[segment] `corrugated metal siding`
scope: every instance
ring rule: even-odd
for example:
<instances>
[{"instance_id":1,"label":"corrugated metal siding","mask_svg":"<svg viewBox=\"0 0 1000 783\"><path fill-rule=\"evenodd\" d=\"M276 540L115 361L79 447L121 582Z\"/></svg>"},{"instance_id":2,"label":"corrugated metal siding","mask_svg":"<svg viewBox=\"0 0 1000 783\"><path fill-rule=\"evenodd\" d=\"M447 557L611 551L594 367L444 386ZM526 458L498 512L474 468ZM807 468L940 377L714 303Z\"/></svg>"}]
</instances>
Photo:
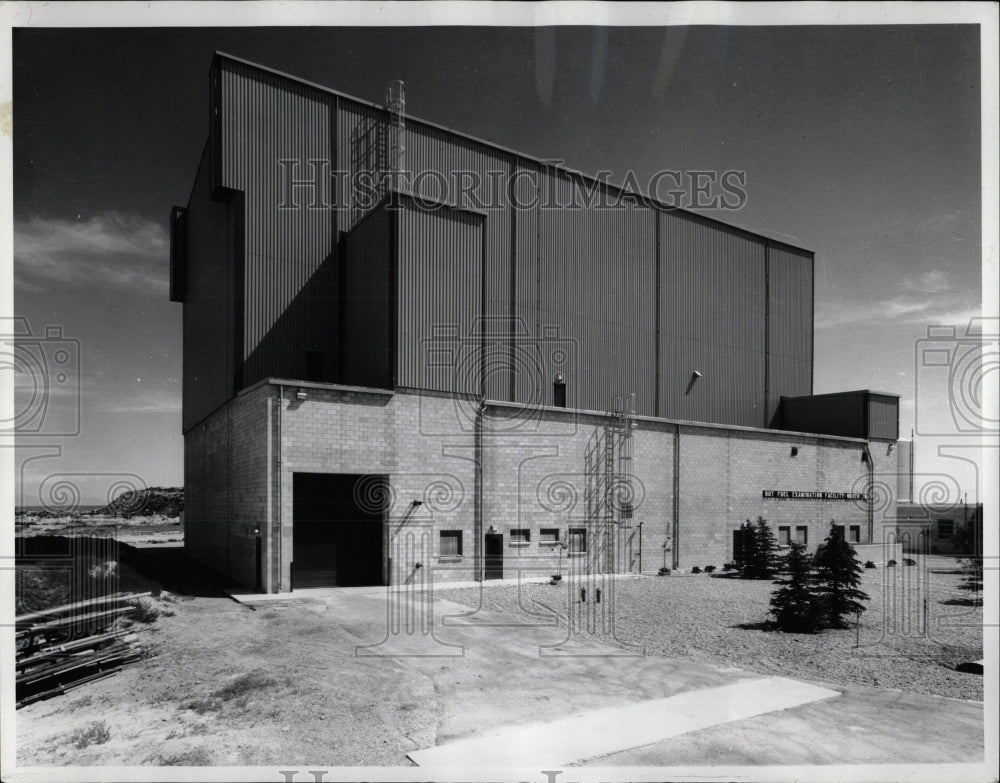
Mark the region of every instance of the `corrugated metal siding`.
<instances>
[{"instance_id":1,"label":"corrugated metal siding","mask_svg":"<svg viewBox=\"0 0 1000 783\"><path fill-rule=\"evenodd\" d=\"M765 241L752 239L732 229L679 212L663 212L660 217L661 287L660 296L660 415L670 418L762 427L765 380ZM689 389L693 371L703 374Z\"/></svg>"},{"instance_id":2,"label":"corrugated metal siding","mask_svg":"<svg viewBox=\"0 0 1000 783\"><path fill-rule=\"evenodd\" d=\"M540 330L537 334L547 390L547 403L552 404L551 382L555 373L566 376L567 406L598 410L610 409L615 395L636 392L636 413L652 414L655 401L655 257L655 213L639 206L615 209L586 209L575 207L540 208L539 314ZM572 181L567 177L551 172L544 175L557 204L572 204Z\"/></svg>"},{"instance_id":3,"label":"corrugated metal siding","mask_svg":"<svg viewBox=\"0 0 1000 783\"><path fill-rule=\"evenodd\" d=\"M336 102L336 159L335 184L338 225L345 231L349 231L370 209L374 208L385 194L380 179L387 166L385 141L388 128L388 114L383 110L339 98ZM362 171L374 175L371 181L361 179Z\"/></svg>"},{"instance_id":4,"label":"corrugated metal siding","mask_svg":"<svg viewBox=\"0 0 1000 783\"><path fill-rule=\"evenodd\" d=\"M512 199L517 212L515 219L516 224L514 316L512 330L514 337L510 347L513 372L513 396L504 398L532 406L550 404L551 382L540 368L535 337L539 330L538 292L539 288L539 190L541 173L538 166L530 163L519 163L514 173Z\"/></svg>"},{"instance_id":5,"label":"corrugated metal siding","mask_svg":"<svg viewBox=\"0 0 1000 783\"><path fill-rule=\"evenodd\" d=\"M335 347L335 312L329 305L332 294L332 274L319 271L335 250L334 217L324 205L330 195L322 189L328 179L321 168L314 175L319 187L314 200L310 188L287 189L282 161L296 161L295 179L311 179L308 161L331 161L331 95L237 63L224 60L221 71L220 166L221 186L243 191L245 200L243 341L245 362L243 380L245 386L269 375L305 377L305 350L316 349L332 357Z\"/></svg>"},{"instance_id":6,"label":"corrugated metal siding","mask_svg":"<svg viewBox=\"0 0 1000 783\"><path fill-rule=\"evenodd\" d=\"M380 388L393 388L395 337L392 333L396 303L394 256L395 241L394 214L384 206L370 213L348 236L345 242L343 299L345 331L344 348L344 380L347 384Z\"/></svg>"},{"instance_id":7,"label":"corrugated metal siding","mask_svg":"<svg viewBox=\"0 0 1000 783\"><path fill-rule=\"evenodd\" d=\"M868 403L869 408L868 419L868 437L877 439L898 440L898 398L887 395L871 394Z\"/></svg>"},{"instance_id":8,"label":"corrugated metal siding","mask_svg":"<svg viewBox=\"0 0 1000 783\"><path fill-rule=\"evenodd\" d=\"M210 176L207 148L197 173L186 215L187 270L185 298L183 308L183 429L187 431L232 396L233 310L233 278L228 233L229 211L226 204L209 199Z\"/></svg>"},{"instance_id":9,"label":"corrugated metal siding","mask_svg":"<svg viewBox=\"0 0 1000 783\"><path fill-rule=\"evenodd\" d=\"M813 346L812 341L813 307L813 254L772 244L768 248L768 389L767 411L762 426L772 426L782 396L803 396L812 394Z\"/></svg>"},{"instance_id":10,"label":"corrugated metal siding","mask_svg":"<svg viewBox=\"0 0 1000 783\"><path fill-rule=\"evenodd\" d=\"M478 394L480 371L480 342L475 330L481 314L482 217L469 212L445 208L426 210L415 207L408 199L403 199L399 214L398 265L398 386Z\"/></svg>"},{"instance_id":11,"label":"corrugated metal siding","mask_svg":"<svg viewBox=\"0 0 1000 783\"><path fill-rule=\"evenodd\" d=\"M866 406L867 396L865 392L849 392L851 393L825 395L796 399L785 398L782 402L782 429L812 433L861 438L866 437Z\"/></svg>"}]
</instances>

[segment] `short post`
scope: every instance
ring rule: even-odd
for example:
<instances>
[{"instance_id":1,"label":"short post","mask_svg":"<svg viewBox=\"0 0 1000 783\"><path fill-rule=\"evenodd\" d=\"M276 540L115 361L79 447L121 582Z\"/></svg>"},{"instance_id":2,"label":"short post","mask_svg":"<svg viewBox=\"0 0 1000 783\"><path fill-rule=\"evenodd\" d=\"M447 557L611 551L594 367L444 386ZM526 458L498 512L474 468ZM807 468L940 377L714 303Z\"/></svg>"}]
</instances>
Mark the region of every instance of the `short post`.
<instances>
[{"instance_id":1,"label":"short post","mask_svg":"<svg viewBox=\"0 0 1000 783\"><path fill-rule=\"evenodd\" d=\"M580 589L580 598L581 602L586 602L586 588L584 587Z\"/></svg>"}]
</instances>

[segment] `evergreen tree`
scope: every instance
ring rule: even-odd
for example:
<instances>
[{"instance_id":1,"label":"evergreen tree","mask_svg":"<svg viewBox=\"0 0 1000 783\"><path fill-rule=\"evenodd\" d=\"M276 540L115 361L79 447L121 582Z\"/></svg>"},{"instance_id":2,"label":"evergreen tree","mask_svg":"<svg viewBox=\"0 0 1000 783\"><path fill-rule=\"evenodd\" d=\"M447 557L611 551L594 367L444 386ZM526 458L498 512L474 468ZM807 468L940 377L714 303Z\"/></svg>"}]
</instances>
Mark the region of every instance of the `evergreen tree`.
<instances>
[{"instance_id":1,"label":"evergreen tree","mask_svg":"<svg viewBox=\"0 0 1000 783\"><path fill-rule=\"evenodd\" d=\"M758 517L756 524L752 523L748 520L741 528L742 533L744 556L741 566L740 574L742 578L753 579L772 579L777 571L777 554L778 545L773 532L763 517Z\"/></svg>"},{"instance_id":2,"label":"evergreen tree","mask_svg":"<svg viewBox=\"0 0 1000 783\"><path fill-rule=\"evenodd\" d=\"M735 553L740 576L742 578L751 578L750 573L756 560L756 530L749 520L740 525L739 548L739 552Z\"/></svg>"},{"instance_id":3,"label":"evergreen tree","mask_svg":"<svg viewBox=\"0 0 1000 783\"><path fill-rule=\"evenodd\" d=\"M811 560L805 553L806 546L797 542L792 544L786 559L787 578L774 582L780 587L773 592L770 601L771 611L779 628L785 632L806 633L814 633L822 628L824 619L821 602L816 590Z\"/></svg>"},{"instance_id":4,"label":"evergreen tree","mask_svg":"<svg viewBox=\"0 0 1000 783\"><path fill-rule=\"evenodd\" d=\"M858 589L863 569L853 549L845 539L842 530L831 524L830 533L823 545L817 552L813 562L818 592L821 598L826 626L832 628L847 628L846 616L858 614L867 609L860 601L867 601L869 596Z\"/></svg>"}]
</instances>

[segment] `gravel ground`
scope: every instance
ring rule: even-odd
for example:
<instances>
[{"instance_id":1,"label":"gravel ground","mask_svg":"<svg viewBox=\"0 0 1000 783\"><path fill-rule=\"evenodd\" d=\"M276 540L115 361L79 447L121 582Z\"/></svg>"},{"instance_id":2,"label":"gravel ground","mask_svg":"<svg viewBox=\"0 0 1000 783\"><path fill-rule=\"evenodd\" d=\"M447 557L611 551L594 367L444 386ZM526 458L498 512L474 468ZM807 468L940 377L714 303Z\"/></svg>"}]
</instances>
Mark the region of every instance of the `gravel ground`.
<instances>
[{"instance_id":1,"label":"gravel ground","mask_svg":"<svg viewBox=\"0 0 1000 783\"><path fill-rule=\"evenodd\" d=\"M772 583L708 574L616 579L614 619L591 629L590 634L611 643L644 646L646 654L735 666L751 671L797 677L834 684L868 686L972 700L983 700L983 676L954 671L959 663L982 659L982 609L946 603L969 595L957 588L962 581L953 558L929 557L918 566L865 570L861 587L870 597L859 628L826 631L820 634L788 634L766 629ZM480 588L436 589L436 596L467 605L497 611L516 617L547 610L558 612L564 621L570 596L576 602L578 590L544 584L486 586L480 593ZM927 626L921 621L924 597L927 605Z\"/></svg>"}]
</instances>

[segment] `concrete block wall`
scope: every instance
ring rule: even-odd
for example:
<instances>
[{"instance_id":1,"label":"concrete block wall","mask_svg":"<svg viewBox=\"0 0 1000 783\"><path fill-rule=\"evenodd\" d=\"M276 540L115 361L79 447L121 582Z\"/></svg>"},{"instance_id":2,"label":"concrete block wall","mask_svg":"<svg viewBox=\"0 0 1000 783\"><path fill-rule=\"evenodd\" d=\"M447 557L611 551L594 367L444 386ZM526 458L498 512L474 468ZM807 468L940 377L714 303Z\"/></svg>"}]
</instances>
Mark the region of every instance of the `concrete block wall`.
<instances>
[{"instance_id":1,"label":"concrete block wall","mask_svg":"<svg viewBox=\"0 0 1000 783\"><path fill-rule=\"evenodd\" d=\"M192 557L246 585L253 586L257 583L256 560L256 542L259 534L265 542L268 513L268 428L267 389L261 388L253 393L236 398L201 421L185 434L185 551Z\"/></svg>"},{"instance_id":2,"label":"concrete block wall","mask_svg":"<svg viewBox=\"0 0 1000 783\"><path fill-rule=\"evenodd\" d=\"M803 491L864 492L869 468L862 460L864 441L775 432L728 429L681 425L680 446L680 504L679 567L686 570L694 566L722 565L733 560L733 531L748 519L752 522L762 515L777 534L778 526L789 525L794 538L796 526L806 526L808 549L813 550L828 535L830 523L861 526L862 542L867 540L868 510L866 501L830 500L766 499L761 496L764 489Z\"/></svg>"},{"instance_id":3,"label":"concrete block wall","mask_svg":"<svg viewBox=\"0 0 1000 783\"><path fill-rule=\"evenodd\" d=\"M761 490L864 492L868 478L864 441L639 418L631 440L631 495L634 527L618 531L613 565L601 543L606 494L605 448L610 419L603 414L547 408L528 412L505 404L488 404L477 439L475 399L400 389L393 393L303 383L306 399L296 397L296 387L262 384L236 398L186 434L187 544L191 554L249 586L255 585L255 530L261 530L264 563L263 589L289 591L294 548L294 474L300 472L388 476L388 483L361 482L355 489L359 503L386 508L385 561L391 558L393 583L413 581L420 567L432 569L435 583L478 578L482 544L476 530L477 482L476 457L482 455L482 527L504 533L504 574L571 572L567 550L541 543L541 530L555 527L565 542L569 527L588 527L588 554L582 559L590 569L654 573L661 567L720 566L733 559L732 532L745 520L764 516L773 527L807 525L810 550L826 537L830 522L861 525L863 543L868 537L868 505L865 501L764 499ZM876 474L895 471L895 455L884 443L869 444ZM440 531L461 531L462 557L441 557ZM673 540L675 442L679 443L678 536ZM528 546L512 546L511 531L521 527L531 531ZM880 515L894 516L894 498L877 500ZM881 541L881 526L876 518L874 540ZM618 476L628 463L615 460ZM642 522L641 553L637 529Z\"/></svg>"}]
</instances>

